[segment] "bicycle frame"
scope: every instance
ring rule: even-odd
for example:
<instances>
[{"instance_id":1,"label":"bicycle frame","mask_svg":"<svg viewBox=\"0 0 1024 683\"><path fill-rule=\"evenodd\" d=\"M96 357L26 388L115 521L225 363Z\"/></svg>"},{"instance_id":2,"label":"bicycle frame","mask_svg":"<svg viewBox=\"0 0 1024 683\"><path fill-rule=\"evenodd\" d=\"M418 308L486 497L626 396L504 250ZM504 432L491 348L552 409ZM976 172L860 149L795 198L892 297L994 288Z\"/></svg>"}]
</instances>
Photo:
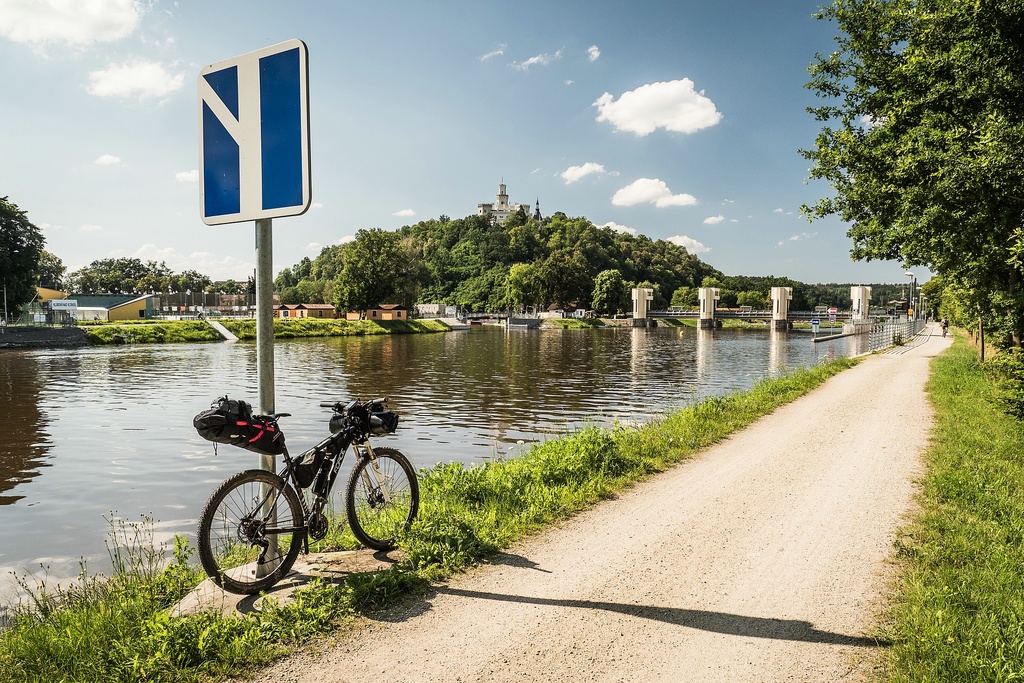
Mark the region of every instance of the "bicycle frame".
<instances>
[{"instance_id":1,"label":"bicycle frame","mask_svg":"<svg viewBox=\"0 0 1024 683\"><path fill-rule=\"evenodd\" d=\"M302 525L297 527L276 527L276 520L264 519L266 535L276 537L281 534L303 533L303 552L308 553L310 520L321 514L329 499L342 465L351 446L357 461L362 457L368 457L379 482L382 478L373 449L368 440L356 443L344 431L327 437L295 458L291 458L286 445L283 453L285 466L278 474L297 492L303 515ZM307 456L316 453L323 453L326 459L330 459L330 468L324 462L309 489L312 495L304 495L295 473L295 466ZM391 496L387 488L375 484L364 469L362 476L368 488L373 488L381 493L386 503L391 503ZM259 507L265 510L275 510L276 500L270 491L266 491Z\"/></svg>"}]
</instances>

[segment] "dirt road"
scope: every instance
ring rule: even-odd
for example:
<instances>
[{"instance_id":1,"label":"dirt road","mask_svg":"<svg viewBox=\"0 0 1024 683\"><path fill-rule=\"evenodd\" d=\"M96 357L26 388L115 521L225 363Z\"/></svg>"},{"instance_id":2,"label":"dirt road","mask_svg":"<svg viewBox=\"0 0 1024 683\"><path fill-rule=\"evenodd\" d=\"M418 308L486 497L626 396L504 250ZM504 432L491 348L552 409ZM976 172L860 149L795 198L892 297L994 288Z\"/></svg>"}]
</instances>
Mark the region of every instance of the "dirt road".
<instances>
[{"instance_id":1,"label":"dirt road","mask_svg":"<svg viewBox=\"0 0 1024 683\"><path fill-rule=\"evenodd\" d=\"M861 680L878 652L871 633L884 599L894 535L912 504L932 416L923 391L929 361L951 342L934 333L911 346L873 357L691 461L592 510L433 592L408 610L372 623L321 656L294 658L276 665L258 680L313 683L341 681L804 681Z\"/></svg>"}]
</instances>

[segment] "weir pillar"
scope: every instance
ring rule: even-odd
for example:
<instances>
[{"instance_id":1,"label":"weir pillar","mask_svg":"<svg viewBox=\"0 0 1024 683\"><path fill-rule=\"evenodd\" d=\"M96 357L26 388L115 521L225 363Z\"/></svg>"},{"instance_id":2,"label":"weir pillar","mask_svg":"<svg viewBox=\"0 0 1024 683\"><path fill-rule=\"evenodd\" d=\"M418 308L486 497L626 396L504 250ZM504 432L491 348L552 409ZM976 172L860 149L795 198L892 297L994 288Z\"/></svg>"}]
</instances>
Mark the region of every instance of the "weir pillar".
<instances>
[{"instance_id":1,"label":"weir pillar","mask_svg":"<svg viewBox=\"0 0 1024 683\"><path fill-rule=\"evenodd\" d=\"M720 298L720 288L700 287L698 294L700 307L699 320L699 329L713 329L717 326L715 316L716 303Z\"/></svg>"},{"instance_id":2,"label":"weir pillar","mask_svg":"<svg viewBox=\"0 0 1024 683\"><path fill-rule=\"evenodd\" d=\"M792 326L788 318L789 308L789 303L792 299L792 287L771 287L771 296L773 303L773 313L772 317L774 330L789 330Z\"/></svg>"},{"instance_id":3,"label":"weir pillar","mask_svg":"<svg viewBox=\"0 0 1024 683\"><path fill-rule=\"evenodd\" d=\"M648 324L648 305L653 299L653 289L649 288L632 288L633 312L633 327L646 327Z\"/></svg>"},{"instance_id":4,"label":"weir pillar","mask_svg":"<svg viewBox=\"0 0 1024 683\"><path fill-rule=\"evenodd\" d=\"M869 320L869 316L870 300L872 288L867 286L851 286L852 312L852 320L855 322Z\"/></svg>"}]
</instances>

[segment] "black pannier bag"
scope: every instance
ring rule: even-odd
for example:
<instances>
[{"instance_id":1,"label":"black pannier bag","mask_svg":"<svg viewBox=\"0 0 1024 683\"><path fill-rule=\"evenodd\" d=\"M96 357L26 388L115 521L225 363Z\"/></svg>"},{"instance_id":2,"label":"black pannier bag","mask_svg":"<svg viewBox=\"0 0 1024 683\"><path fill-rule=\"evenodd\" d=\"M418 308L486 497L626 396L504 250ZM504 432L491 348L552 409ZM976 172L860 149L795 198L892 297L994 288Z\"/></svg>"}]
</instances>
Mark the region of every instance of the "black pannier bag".
<instances>
[{"instance_id":1,"label":"black pannier bag","mask_svg":"<svg viewBox=\"0 0 1024 683\"><path fill-rule=\"evenodd\" d=\"M267 455L277 455L283 453L285 443L283 434L274 422L253 415L250 405L246 401L231 399L226 396L216 400L209 409L194 416L193 425L201 437L215 443L223 443L243 448Z\"/></svg>"}]
</instances>

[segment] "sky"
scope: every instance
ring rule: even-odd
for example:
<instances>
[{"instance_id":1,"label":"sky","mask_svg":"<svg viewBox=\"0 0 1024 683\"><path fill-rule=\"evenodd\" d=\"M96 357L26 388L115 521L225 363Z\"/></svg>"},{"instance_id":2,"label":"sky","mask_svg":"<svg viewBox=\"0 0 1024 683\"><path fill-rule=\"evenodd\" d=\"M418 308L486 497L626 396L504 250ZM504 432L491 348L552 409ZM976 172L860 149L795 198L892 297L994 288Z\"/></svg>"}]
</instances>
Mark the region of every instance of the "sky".
<instances>
[{"instance_id":1,"label":"sky","mask_svg":"<svg viewBox=\"0 0 1024 683\"><path fill-rule=\"evenodd\" d=\"M478 203L492 203L503 181L512 203L539 204L544 215L557 211L637 235L677 242L726 275L783 276L806 282L907 282L899 262L852 262L846 225L834 217L809 223L799 209L832 192L826 183L808 180L810 164L798 151L812 147L820 125L805 109L818 101L805 86L814 54L834 51L835 24L813 18L818 0L522 0L510 4L486 0L360 3L254 0L0 0L0 195L19 206L43 232L47 246L72 272L98 259L126 257L162 261L177 273L191 268L218 280L247 278L256 266L253 221L208 227L200 218L198 73L208 65L297 37L308 46L312 206L304 215L273 219L274 273L370 227L391 230L443 215L455 218L476 214Z\"/></svg>"}]
</instances>

